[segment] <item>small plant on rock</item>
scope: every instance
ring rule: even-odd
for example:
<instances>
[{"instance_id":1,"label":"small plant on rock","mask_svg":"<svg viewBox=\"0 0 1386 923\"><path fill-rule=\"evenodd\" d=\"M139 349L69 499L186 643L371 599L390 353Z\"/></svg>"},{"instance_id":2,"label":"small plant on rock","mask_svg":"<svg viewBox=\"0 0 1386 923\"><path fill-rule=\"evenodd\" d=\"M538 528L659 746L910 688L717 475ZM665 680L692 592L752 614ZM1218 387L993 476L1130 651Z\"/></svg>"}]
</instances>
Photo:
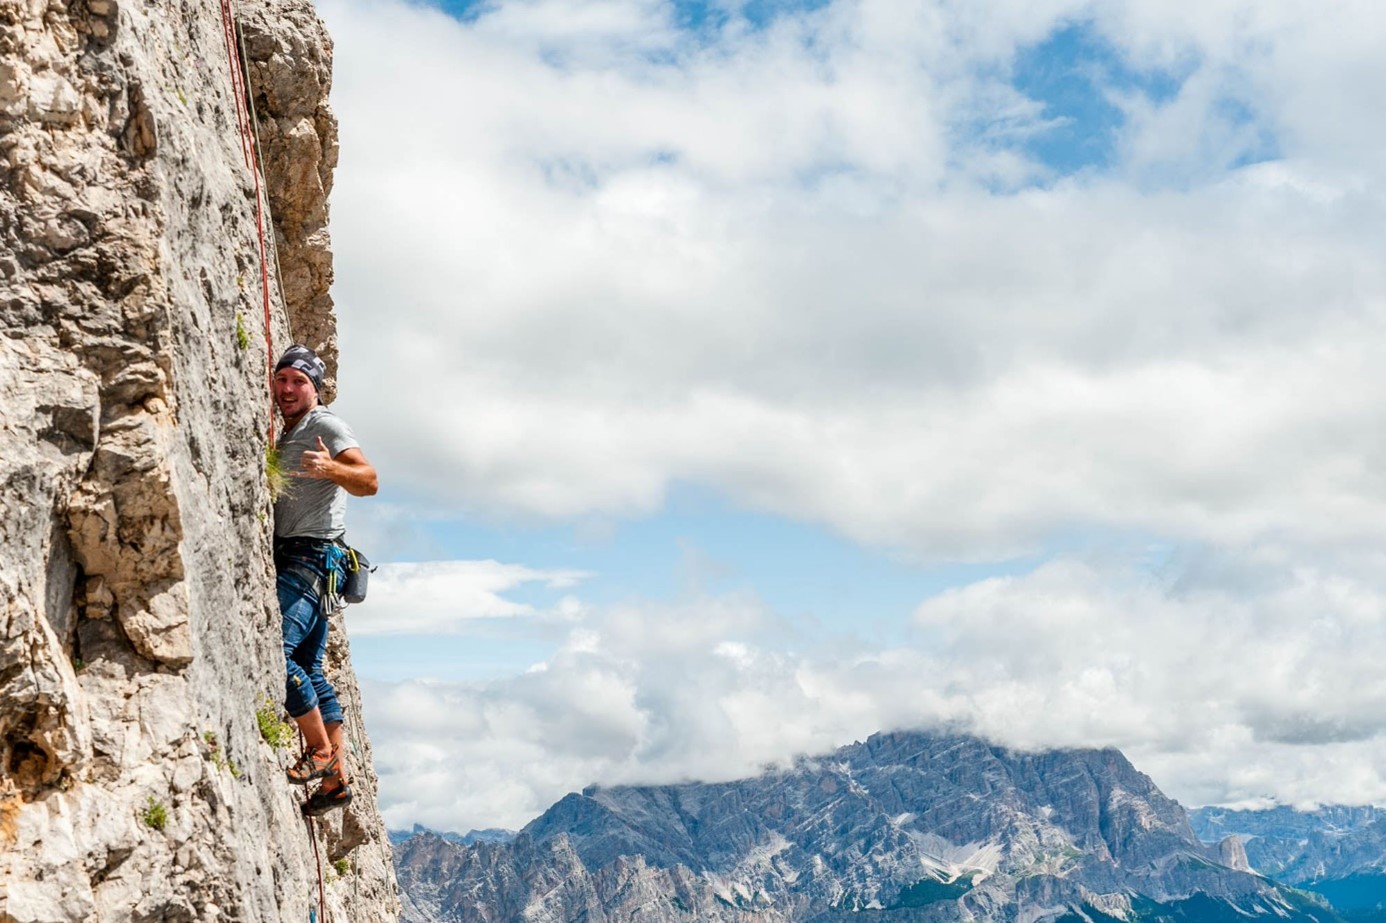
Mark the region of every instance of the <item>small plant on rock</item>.
<instances>
[{"instance_id":1,"label":"small plant on rock","mask_svg":"<svg viewBox=\"0 0 1386 923\"><path fill-rule=\"evenodd\" d=\"M225 753L222 749L215 733L211 730L204 732L203 738L208 748L208 757L218 770L229 770L235 780L240 778L240 771L234 762Z\"/></svg>"},{"instance_id":2,"label":"small plant on rock","mask_svg":"<svg viewBox=\"0 0 1386 923\"><path fill-rule=\"evenodd\" d=\"M235 332L237 345L240 350L245 350L249 348L251 340L248 330L245 325L244 317L242 313L238 311L235 316L236 324Z\"/></svg>"},{"instance_id":3,"label":"small plant on rock","mask_svg":"<svg viewBox=\"0 0 1386 923\"><path fill-rule=\"evenodd\" d=\"M256 718L261 736L268 744L276 749L286 749L291 745L294 737L295 730L292 725L280 719L278 709L266 698L256 712Z\"/></svg>"},{"instance_id":4,"label":"small plant on rock","mask_svg":"<svg viewBox=\"0 0 1386 923\"><path fill-rule=\"evenodd\" d=\"M345 877L351 873L350 861L345 856L334 861L333 867L336 872L338 877Z\"/></svg>"},{"instance_id":5,"label":"small plant on rock","mask_svg":"<svg viewBox=\"0 0 1386 923\"><path fill-rule=\"evenodd\" d=\"M272 501L277 501L284 493L288 484L288 475L284 468L277 448L272 445L267 445L265 455L266 482Z\"/></svg>"},{"instance_id":6,"label":"small plant on rock","mask_svg":"<svg viewBox=\"0 0 1386 923\"><path fill-rule=\"evenodd\" d=\"M164 831L168 821L168 813L166 807L151 795L147 799L147 805L141 816L142 821L150 828L159 831Z\"/></svg>"}]
</instances>

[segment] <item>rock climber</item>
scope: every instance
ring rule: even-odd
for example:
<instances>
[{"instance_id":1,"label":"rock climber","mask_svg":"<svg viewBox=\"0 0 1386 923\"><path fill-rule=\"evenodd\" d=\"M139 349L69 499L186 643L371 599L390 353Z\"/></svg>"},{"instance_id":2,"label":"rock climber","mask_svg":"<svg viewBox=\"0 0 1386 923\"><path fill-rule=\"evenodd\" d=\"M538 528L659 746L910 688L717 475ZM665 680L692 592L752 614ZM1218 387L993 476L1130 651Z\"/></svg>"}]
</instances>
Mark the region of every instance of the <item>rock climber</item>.
<instances>
[{"instance_id":1,"label":"rock climber","mask_svg":"<svg viewBox=\"0 0 1386 923\"><path fill-rule=\"evenodd\" d=\"M287 674L285 706L305 738L306 751L286 772L291 783L303 785L322 780L303 806L304 814L317 816L352 801L342 729L343 714L334 689L323 674L332 591L344 579L346 550L344 544L346 495L371 496L378 491L377 475L347 424L320 402L326 364L310 349L298 344L287 349L274 368L273 395L284 424L277 447L282 468L290 478L274 506L274 554Z\"/></svg>"}]
</instances>

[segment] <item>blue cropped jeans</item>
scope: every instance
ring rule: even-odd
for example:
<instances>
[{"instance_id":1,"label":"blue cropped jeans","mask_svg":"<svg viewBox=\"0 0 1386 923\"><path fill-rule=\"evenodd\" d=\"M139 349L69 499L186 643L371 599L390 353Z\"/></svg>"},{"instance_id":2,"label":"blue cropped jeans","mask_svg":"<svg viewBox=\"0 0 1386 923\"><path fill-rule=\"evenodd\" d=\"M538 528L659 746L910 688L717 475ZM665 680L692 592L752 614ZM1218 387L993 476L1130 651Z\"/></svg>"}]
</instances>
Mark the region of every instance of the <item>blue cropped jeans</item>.
<instances>
[{"instance_id":1,"label":"blue cropped jeans","mask_svg":"<svg viewBox=\"0 0 1386 923\"><path fill-rule=\"evenodd\" d=\"M329 572L324 553L296 551L275 557L278 568L277 594L282 616L283 646L287 671L285 707L291 717L298 718L319 707L325 725L343 721L343 714L334 689L324 675L322 666L328 639L328 614L319 593L297 569L303 567L322 575L324 586ZM295 566L286 569L283 562L292 562Z\"/></svg>"}]
</instances>

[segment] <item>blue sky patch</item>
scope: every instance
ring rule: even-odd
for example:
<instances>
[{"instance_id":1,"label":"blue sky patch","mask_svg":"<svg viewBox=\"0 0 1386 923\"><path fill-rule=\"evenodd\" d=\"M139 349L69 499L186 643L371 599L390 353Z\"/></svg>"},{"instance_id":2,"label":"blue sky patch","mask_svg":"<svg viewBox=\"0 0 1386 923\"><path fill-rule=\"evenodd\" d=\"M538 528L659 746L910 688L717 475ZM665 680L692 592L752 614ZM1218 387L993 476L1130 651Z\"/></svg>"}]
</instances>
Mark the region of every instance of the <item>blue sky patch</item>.
<instances>
[{"instance_id":1,"label":"blue sky patch","mask_svg":"<svg viewBox=\"0 0 1386 923\"><path fill-rule=\"evenodd\" d=\"M1255 112L1244 102L1230 98L1225 98L1217 103L1217 112L1224 122L1235 129L1246 129L1248 134L1244 150L1228 165L1232 170L1258 163L1279 159L1282 155L1278 142L1272 134L1259 125Z\"/></svg>"},{"instance_id":2,"label":"blue sky patch","mask_svg":"<svg viewBox=\"0 0 1386 923\"><path fill-rule=\"evenodd\" d=\"M493 560L543 570L585 571L593 575L570 588L530 583L503 593L507 599L545 610L569 594L599 609L629 604L685 604L738 594L759 601L769 612L794 624L797 630L782 639L788 650L849 637L880 646L906 644L915 610L927 597L989 577L1027 573L1055 551L1007 561L925 565L906 562L880 549L864 547L819 525L740 508L716 491L692 485L678 485L658 515L631 520L572 523L543 526L490 523L464 518L418 522L414 539L391 546L377 563L389 560ZM415 674L473 680L523 669L558 649L563 633L524 619L475 619L461 635L414 640ZM397 636L366 635L352 641L360 674L376 679L401 679L410 646ZM351 511L355 521L367 526L374 511L364 502Z\"/></svg>"},{"instance_id":3,"label":"blue sky patch","mask_svg":"<svg viewBox=\"0 0 1386 923\"><path fill-rule=\"evenodd\" d=\"M764 28L783 15L816 10L829 5L830 0L738 0L727 0L723 2L707 2L703 0L675 0L674 5L678 21L683 27L697 30L722 28L733 16L741 18L755 28Z\"/></svg>"},{"instance_id":4,"label":"blue sky patch","mask_svg":"<svg viewBox=\"0 0 1386 923\"><path fill-rule=\"evenodd\" d=\"M725 0L721 2L705 0L672 0L674 20L679 27L694 33L717 32L734 19L740 19L757 29L766 27L783 15L816 10L828 5L832 0ZM461 21L473 21L498 4L497 0L433 0L433 4Z\"/></svg>"},{"instance_id":5,"label":"blue sky patch","mask_svg":"<svg viewBox=\"0 0 1386 923\"><path fill-rule=\"evenodd\" d=\"M1130 68L1117 50L1088 23L1073 23L1058 29L1041 42L1018 51L1011 81L1017 91L1043 105L1042 118L1050 124L1023 144L1027 153L1053 171L1065 176L1088 168L1102 169L1113 165L1118 135L1125 122L1124 114L1111 98L1113 94L1141 93L1158 105L1175 98L1184 77L1160 72L1143 72Z\"/></svg>"},{"instance_id":6,"label":"blue sky patch","mask_svg":"<svg viewBox=\"0 0 1386 923\"><path fill-rule=\"evenodd\" d=\"M472 22L481 16L487 9L496 6L495 0L436 0L428 4L438 7L451 16L463 22Z\"/></svg>"}]
</instances>

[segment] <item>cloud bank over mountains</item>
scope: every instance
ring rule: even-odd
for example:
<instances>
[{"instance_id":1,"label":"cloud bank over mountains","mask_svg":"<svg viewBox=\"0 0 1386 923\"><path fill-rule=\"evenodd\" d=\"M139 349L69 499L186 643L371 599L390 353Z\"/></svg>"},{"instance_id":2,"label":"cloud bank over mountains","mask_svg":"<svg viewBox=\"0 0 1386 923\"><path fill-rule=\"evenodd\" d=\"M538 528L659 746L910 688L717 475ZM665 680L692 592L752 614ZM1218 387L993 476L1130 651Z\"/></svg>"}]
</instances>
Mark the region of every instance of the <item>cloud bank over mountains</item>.
<instances>
[{"instance_id":1,"label":"cloud bank over mountains","mask_svg":"<svg viewBox=\"0 0 1386 923\"><path fill-rule=\"evenodd\" d=\"M604 784L729 779L752 775L795 754L823 752L882 728L953 725L1019 748L1118 746L1167 791L1187 803L1370 803L1385 800L1386 702L1378 585L1271 558L1247 563L1204 559L1192 566L1172 562L1163 575L1129 563L1061 558L1021 577L994 578L941 594L919 606L909 643L883 648L785 621L751 597L698 598L671 605L646 604L593 610L571 628L558 652L522 675L486 683L411 682L374 684L367 693L380 772L409 780L386 810L395 825L418 816L456 828L520 825L562 795L599 780Z\"/></svg>"},{"instance_id":2,"label":"cloud bank over mountains","mask_svg":"<svg viewBox=\"0 0 1386 923\"><path fill-rule=\"evenodd\" d=\"M1386 80L1386 17L1370 3L831 2L752 16L743 5L640 2L501 2L471 5L455 18L431 7L369 0L323 0L338 50L334 103L342 119L343 152L333 216L344 356L344 408L377 462L427 514L558 522L657 515L676 484L701 484L745 508L825 527L864 546L917 562L1047 559L1030 573L988 579L924 600L904 642L881 645L810 630L746 595L621 608L583 606L581 578L518 562L450 576L478 593L456 615L546 617L505 595L521 583L576 579L563 647L532 672L487 684L381 686L371 718L386 758L437 765L436 774L393 807L392 822L511 826L583 783L720 775L912 721L960 719L1013 744L1117 744L1172 793L1191 800L1386 799L1380 766L1382 557L1386 296L1380 151L1386 138L1372 95ZM416 630L455 631L444 606Z\"/></svg>"}]
</instances>

